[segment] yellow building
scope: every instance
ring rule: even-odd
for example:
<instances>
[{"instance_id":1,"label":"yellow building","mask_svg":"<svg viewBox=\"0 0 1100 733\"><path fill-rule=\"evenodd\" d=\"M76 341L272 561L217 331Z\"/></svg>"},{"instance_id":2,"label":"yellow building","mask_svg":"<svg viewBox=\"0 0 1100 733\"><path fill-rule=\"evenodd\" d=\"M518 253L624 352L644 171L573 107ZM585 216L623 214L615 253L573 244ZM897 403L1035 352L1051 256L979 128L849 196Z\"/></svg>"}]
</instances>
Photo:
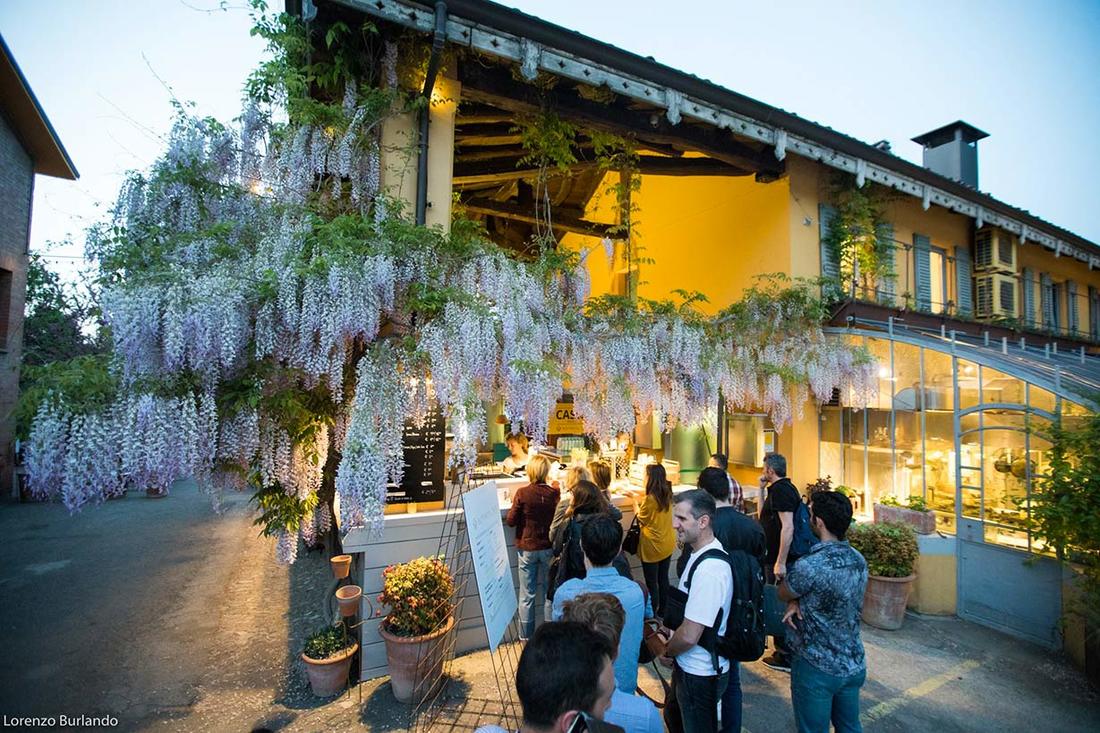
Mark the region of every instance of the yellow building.
<instances>
[{"instance_id":1,"label":"yellow building","mask_svg":"<svg viewBox=\"0 0 1100 733\"><path fill-rule=\"evenodd\" d=\"M427 222L446 226L452 201L458 201L501 245L522 250L538 232L584 255L593 293L631 293L662 300L678 288L705 293L711 313L737 300L756 277L770 273L839 280L839 295L828 333L866 344L879 361L879 400L868 409L854 409L840 393L828 405L807 405L803 418L777 434L764 416L726 415L705 431L707 443L683 430L664 439L688 473L712 450L722 449L734 459L733 473L754 485L766 440L787 456L796 485L827 476L853 490L858 514L868 519L875 501L919 497L936 511L938 534L921 538L920 583L911 604L921 612L958 614L1052 647L1060 644L1061 570L1032 540L1026 528L1029 491L1047 464L1041 427L1060 415L1075 417L1097 408L1089 396L1100 387L1100 246L977 190L977 143L986 133L960 121L913 139L924 147L924 166L657 63L498 5L465 1L442 19L415 1L345 2L375 18L384 30L444 35L448 49L431 113L424 206ZM832 243L845 196L868 196L880 203L874 235L876 271L855 272ZM570 159L542 169L530 161L516 128L548 111L574 128ZM606 131L633 141L637 154L623 173L593 152ZM415 175L410 160L390 151L385 183L415 203ZM391 151L416 142L418 126L411 117L390 122L383 136ZM623 197L629 197L629 228L624 220Z\"/></svg>"}]
</instances>

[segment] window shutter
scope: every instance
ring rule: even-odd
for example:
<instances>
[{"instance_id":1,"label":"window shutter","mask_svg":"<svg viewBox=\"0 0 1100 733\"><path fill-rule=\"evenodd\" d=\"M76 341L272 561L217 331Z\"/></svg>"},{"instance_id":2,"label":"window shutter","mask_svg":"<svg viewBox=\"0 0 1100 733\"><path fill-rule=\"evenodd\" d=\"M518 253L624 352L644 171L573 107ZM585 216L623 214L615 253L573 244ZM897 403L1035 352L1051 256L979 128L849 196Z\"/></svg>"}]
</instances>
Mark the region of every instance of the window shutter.
<instances>
[{"instance_id":1,"label":"window shutter","mask_svg":"<svg viewBox=\"0 0 1100 733\"><path fill-rule=\"evenodd\" d=\"M819 207L819 233L821 268L821 277L835 281L835 289L840 292L840 277L839 264L827 242L829 231L836 216L836 208L822 203Z\"/></svg>"},{"instance_id":2,"label":"window shutter","mask_svg":"<svg viewBox=\"0 0 1100 733\"><path fill-rule=\"evenodd\" d=\"M894 237L894 228L892 224L883 222L879 227L876 233L880 251L885 255L888 272L879 277L876 287L878 299L881 303L892 307L896 305L896 265Z\"/></svg>"},{"instance_id":3,"label":"window shutter","mask_svg":"<svg viewBox=\"0 0 1100 733\"><path fill-rule=\"evenodd\" d=\"M916 293L916 306L918 310L930 310L931 304L930 240L926 235L914 234L914 261Z\"/></svg>"},{"instance_id":4,"label":"window shutter","mask_svg":"<svg viewBox=\"0 0 1100 733\"><path fill-rule=\"evenodd\" d=\"M1022 297L1021 301L1023 306L1022 317L1025 325L1034 326L1036 321L1035 317L1034 288L1035 284L1033 271L1029 268L1024 268L1022 272Z\"/></svg>"},{"instance_id":5,"label":"window shutter","mask_svg":"<svg viewBox=\"0 0 1100 733\"><path fill-rule=\"evenodd\" d=\"M1051 276L1047 273L1042 273L1040 277L1042 320L1043 328L1051 329L1055 327L1054 294L1054 288Z\"/></svg>"},{"instance_id":6,"label":"window shutter","mask_svg":"<svg viewBox=\"0 0 1100 733\"><path fill-rule=\"evenodd\" d=\"M1076 334L1079 324L1079 313L1077 297L1077 283L1071 280L1066 283L1067 312L1068 318L1068 329L1071 334Z\"/></svg>"},{"instance_id":7,"label":"window shutter","mask_svg":"<svg viewBox=\"0 0 1100 733\"><path fill-rule=\"evenodd\" d=\"M972 281L972 262L969 247L965 245L955 247L955 259L957 282L957 294L956 301L958 314L964 316L971 316L973 312Z\"/></svg>"},{"instance_id":8,"label":"window shutter","mask_svg":"<svg viewBox=\"0 0 1100 733\"><path fill-rule=\"evenodd\" d=\"M1095 287L1089 285L1089 331L1093 340L1100 340L1100 294Z\"/></svg>"}]
</instances>

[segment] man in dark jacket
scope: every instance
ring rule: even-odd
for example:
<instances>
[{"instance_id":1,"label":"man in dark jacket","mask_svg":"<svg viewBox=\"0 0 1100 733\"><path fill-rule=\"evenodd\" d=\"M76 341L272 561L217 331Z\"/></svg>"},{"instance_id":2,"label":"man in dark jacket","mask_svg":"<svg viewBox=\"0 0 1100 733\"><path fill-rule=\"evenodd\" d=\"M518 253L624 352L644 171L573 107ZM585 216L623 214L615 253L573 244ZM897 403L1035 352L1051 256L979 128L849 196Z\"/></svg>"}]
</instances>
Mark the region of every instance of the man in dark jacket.
<instances>
[{"instance_id":1,"label":"man in dark jacket","mask_svg":"<svg viewBox=\"0 0 1100 733\"><path fill-rule=\"evenodd\" d=\"M801 501L800 494L787 476L787 461L781 454L771 453L764 457L764 471L760 478L761 486L768 489L759 518L765 535L767 551L764 567L768 583L773 585L782 582L797 559L790 551L795 529L795 514ZM779 671L790 672L790 659L783 636L774 636L774 652L762 660L766 666Z\"/></svg>"}]
</instances>

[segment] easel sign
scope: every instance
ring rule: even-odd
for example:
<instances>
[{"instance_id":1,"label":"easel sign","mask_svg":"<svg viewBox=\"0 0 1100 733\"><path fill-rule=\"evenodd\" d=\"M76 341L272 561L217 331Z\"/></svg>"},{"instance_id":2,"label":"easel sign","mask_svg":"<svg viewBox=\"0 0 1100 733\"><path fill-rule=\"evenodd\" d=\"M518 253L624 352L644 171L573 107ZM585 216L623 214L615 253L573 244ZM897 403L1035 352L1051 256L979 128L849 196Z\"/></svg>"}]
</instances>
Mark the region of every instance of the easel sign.
<instances>
[{"instance_id":1,"label":"easel sign","mask_svg":"<svg viewBox=\"0 0 1100 733\"><path fill-rule=\"evenodd\" d=\"M471 556L490 650L495 653L518 608L517 596L510 566L501 516L496 482L490 481L477 488L467 491L462 497Z\"/></svg>"}]
</instances>

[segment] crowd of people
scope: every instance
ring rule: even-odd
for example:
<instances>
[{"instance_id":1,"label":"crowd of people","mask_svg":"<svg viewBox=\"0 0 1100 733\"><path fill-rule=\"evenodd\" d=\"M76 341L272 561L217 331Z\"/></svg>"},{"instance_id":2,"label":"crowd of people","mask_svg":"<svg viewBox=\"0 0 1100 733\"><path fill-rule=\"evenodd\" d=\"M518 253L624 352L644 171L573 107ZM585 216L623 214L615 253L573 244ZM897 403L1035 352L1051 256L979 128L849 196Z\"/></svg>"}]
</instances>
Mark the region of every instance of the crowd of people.
<instances>
[{"instance_id":1,"label":"crowd of people","mask_svg":"<svg viewBox=\"0 0 1100 733\"><path fill-rule=\"evenodd\" d=\"M860 731L859 696L866 670L859 622L867 576L865 559L844 540L853 515L851 503L843 493L814 492L806 504L788 477L785 457L769 453L760 479L763 500L757 517L746 514L742 486L729 473L725 456L716 453L698 478L697 488L674 494L661 463L647 465L644 490L634 497L636 543L632 547L641 564L644 582L635 581L625 552L622 513L610 502L611 467L599 462L567 470L560 489L548 483L549 461L523 452L528 484L516 491L506 522L515 529L518 554L520 635L525 643L516 672L516 689L523 711L521 733L578 733L583 730L637 733L723 733L742 730L740 663L728 643L736 605L757 574L777 604L769 654L761 660L767 667L790 674L791 699L797 730L804 733ZM650 699L638 686L639 662L652 659L672 672L663 701ZM672 559L679 546L675 586L669 580ZM503 733L498 726L485 726L478 733Z\"/></svg>"}]
</instances>

